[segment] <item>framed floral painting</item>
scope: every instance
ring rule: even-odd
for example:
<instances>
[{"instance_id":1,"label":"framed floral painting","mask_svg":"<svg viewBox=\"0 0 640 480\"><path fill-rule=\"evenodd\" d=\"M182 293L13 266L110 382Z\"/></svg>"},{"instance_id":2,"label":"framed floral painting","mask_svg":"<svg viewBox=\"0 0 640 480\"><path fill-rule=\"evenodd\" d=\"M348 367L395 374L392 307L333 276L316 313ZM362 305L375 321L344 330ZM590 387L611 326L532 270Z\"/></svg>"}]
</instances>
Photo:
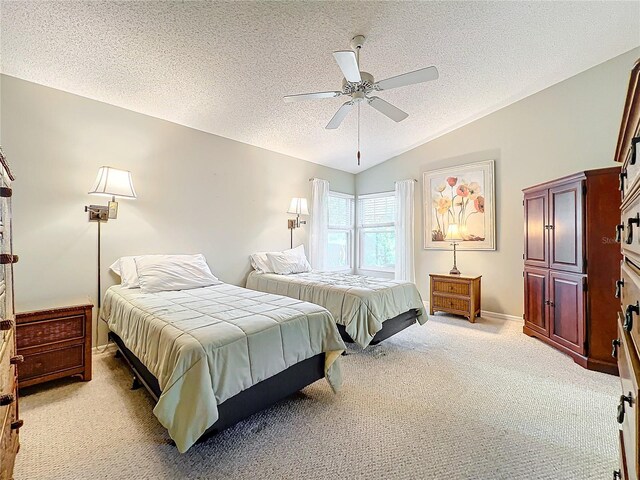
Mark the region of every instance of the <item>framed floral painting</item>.
<instances>
[{"instance_id":1,"label":"framed floral painting","mask_svg":"<svg viewBox=\"0 0 640 480\"><path fill-rule=\"evenodd\" d=\"M487 161L447 168L423 173L424 227L424 249L449 249L452 240L449 225L457 224L458 237L456 241L460 250L492 250L496 249L494 161Z\"/></svg>"}]
</instances>

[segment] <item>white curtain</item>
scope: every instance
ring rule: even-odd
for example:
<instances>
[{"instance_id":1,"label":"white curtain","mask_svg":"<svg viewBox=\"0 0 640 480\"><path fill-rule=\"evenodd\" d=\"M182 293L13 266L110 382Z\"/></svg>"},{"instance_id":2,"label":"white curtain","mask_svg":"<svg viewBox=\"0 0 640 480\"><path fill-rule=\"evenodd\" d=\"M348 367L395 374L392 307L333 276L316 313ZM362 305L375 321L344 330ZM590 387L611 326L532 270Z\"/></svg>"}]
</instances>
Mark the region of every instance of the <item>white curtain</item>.
<instances>
[{"instance_id":1,"label":"white curtain","mask_svg":"<svg viewBox=\"0 0 640 480\"><path fill-rule=\"evenodd\" d=\"M310 225L309 258L312 268L318 270L325 270L328 238L328 206L329 182L325 180L313 178L312 183L312 187L310 219Z\"/></svg>"},{"instance_id":2,"label":"white curtain","mask_svg":"<svg viewBox=\"0 0 640 480\"><path fill-rule=\"evenodd\" d=\"M396 244L395 279L400 280L415 282L414 249L414 203L415 181L412 179L408 180L397 181L395 185L396 215L395 222Z\"/></svg>"}]
</instances>

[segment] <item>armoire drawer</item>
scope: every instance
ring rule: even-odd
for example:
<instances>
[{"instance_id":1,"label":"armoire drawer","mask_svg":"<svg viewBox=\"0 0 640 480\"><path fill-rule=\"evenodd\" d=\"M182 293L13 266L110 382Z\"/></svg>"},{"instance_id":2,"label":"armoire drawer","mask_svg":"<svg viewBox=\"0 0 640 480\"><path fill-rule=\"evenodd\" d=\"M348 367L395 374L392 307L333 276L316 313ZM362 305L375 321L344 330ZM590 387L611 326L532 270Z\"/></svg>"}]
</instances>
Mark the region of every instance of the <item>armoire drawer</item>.
<instances>
[{"instance_id":1,"label":"armoire drawer","mask_svg":"<svg viewBox=\"0 0 640 480\"><path fill-rule=\"evenodd\" d=\"M621 480L629 480L630 478L628 472L627 463L626 450L624 442L624 437L621 429L619 432L619 461L618 478Z\"/></svg>"},{"instance_id":2,"label":"armoire drawer","mask_svg":"<svg viewBox=\"0 0 640 480\"><path fill-rule=\"evenodd\" d=\"M639 375L640 375L640 361L635 349L631 344L631 337L623 327L623 320L620 315L618 325L619 344L617 348L617 357L621 386L621 394L618 405L617 414L617 420L620 425L624 447L624 451L629 478L635 479L640 469L638 462L638 423L640 419L637 411Z\"/></svg>"},{"instance_id":3,"label":"armoire drawer","mask_svg":"<svg viewBox=\"0 0 640 480\"><path fill-rule=\"evenodd\" d=\"M621 268L621 278L622 282L619 287L620 291L620 304L622 312L622 324L633 340L632 348L635 348L636 355L640 355L640 302L637 300L640 299L640 280L639 269L627 259L624 259Z\"/></svg>"},{"instance_id":4,"label":"armoire drawer","mask_svg":"<svg viewBox=\"0 0 640 480\"><path fill-rule=\"evenodd\" d=\"M640 259L640 191L637 191L629 201L624 203L621 209L621 222L619 227L621 231L618 237L620 239L623 253L629 255L637 260Z\"/></svg>"},{"instance_id":5,"label":"armoire drawer","mask_svg":"<svg viewBox=\"0 0 640 480\"><path fill-rule=\"evenodd\" d=\"M631 149L629 146L626 159L621 170L621 177L620 184L622 187L622 198L624 202L632 191L636 190L637 186L636 184L640 181L640 155L636 154L635 158L631 156Z\"/></svg>"}]
</instances>

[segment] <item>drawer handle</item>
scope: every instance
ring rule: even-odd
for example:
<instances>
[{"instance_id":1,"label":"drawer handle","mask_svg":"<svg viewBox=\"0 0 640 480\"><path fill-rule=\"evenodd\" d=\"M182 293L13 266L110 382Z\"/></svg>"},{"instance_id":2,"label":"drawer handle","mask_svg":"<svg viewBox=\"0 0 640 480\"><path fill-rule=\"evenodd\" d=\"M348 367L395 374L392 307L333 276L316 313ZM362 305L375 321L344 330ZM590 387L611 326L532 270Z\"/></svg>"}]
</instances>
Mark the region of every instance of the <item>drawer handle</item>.
<instances>
[{"instance_id":1,"label":"drawer handle","mask_svg":"<svg viewBox=\"0 0 640 480\"><path fill-rule=\"evenodd\" d=\"M626 177L627 179L627 174L626 170L624 170L620 172L619 177L619 190L622 192L624 189L624 185Z\"/></svg>"},{"instance_id":2,"label":"drawer handle","mask_svg":"<svg viewBox=\"0 0 640 480\"><path fill-rule=\"evenodd\" d=\"M0 323L0 331L5 331L9 330L13 329L15 324L14 320L1 320Z\"/></svg>"},{"instance_id":3,"label":"drawer handle","mask_svg":"<svg viewBox=\"0 0 640 480\"><path fill-rule=\"evenodd\" d=\"M10 358L10 364L15 365L20 364L24 362L24 356L22 355L17 355Z\"/></svg>"},{"instance_id":4,"label":"drawer handle","mask_svg":"<svg viewBox=\"0 0 640 480\"><path fill-rule=\"evenodd\" d=\"M627 402L631 408L633 400L630 391L628 395L621 395L619 404L617 410L617 421L620 425L624 422L625 412L625 402Z\"/></svg>"},{"instance_id":5,"label":"drawer handle","mask_svg":"<svg viewBox=\"0 0 640 480\"><path fill-rule=\"evenodd\" d=\"M611 354L613 358L617 358L617 349L621 344L621 343L620 339L614 339L612 342L612 348L613 346L612 353L613 354Z\"/></svg>"},{"instance_id":6,"label":"drawer handle","mask_svg":"<svg viewBox=\"0 0 640 480\"><path fill-rule=\"evenodd\" d=\"M18 262L19 261L19 257L18 255L4 254L0 254L0 264L14 264Z\"/></svg>"},{"instance_id":7,"label":"drawer handle","mask_svg":"<svg viewBox=\"0 0 640 480\"><path fill-rule=\"evenodd\" d=\"M626 332L631 332L633 325L633 314L640 314L640 303L637 301L635 305L628 305L625 312L625 321L623 327Z\"/></svg>"},{"instance_id":8,"label":"drawer handle","mask_svg":"<svg viewBox=\"0 0 640 480\"><path fill-rule=\"evenodd\" d=\"M632 244L633 242L633 225L640 225L640 213L639 213L634 217L630 217L627 222L627 226L628 228L626 242L628 244Z\"/></svg>"},{"instance_id":9,"label":"drawer handle","mask_svg":"<svg viewBox=\"0 0 640 480\"><path fill-rule=\"evenodd\" d=\"M11 404L15 401L15 398L13 394L4 394L0 395L0 406L7 406Z\"/></svg>"},{"instance_id":10,"label":"drawer handle","mask_svg":"<svg viewBox=\"0 0 640 480\"><path fill-rule=\"evenodd\" d=\"M615 284L615 298L619 299L621 296L621 292L622 288L624 285L624 279L619 279L621 280L617 280Z\"/></svg>"},{"instance_id":11,"label":"drawer handle","mask_svg":"<svg viewBox=\"0 0 640 480\"><path fill-rule=\"evenodd\" d=\"M624 225L622 224L618 224L616 227L615 241L618 243L621 243L622 232L624 229Z\"/></svg>"},{"instance_id":12,"label":"drawer handle","mask_svg":"<svg viewBox=\"0 0 640 480\"><path fill-rule=\"evenodd\" d=\"M23 427L24 423L25 422L21 419L15 422L11 423L11 429L13 430L17 430Z\"/></svg>"},{"instance_id":13,"label":"drawer handle","mask_svg":"<svg viewBox=\"0 0 640 480\"><path fill-rule=\"evenodd\" d=\"M640 141L640 136L632 138L631 143L631 152L629 164L631 165L635 165L636 163L637 145Z\"/></svg>"}]
</instances>

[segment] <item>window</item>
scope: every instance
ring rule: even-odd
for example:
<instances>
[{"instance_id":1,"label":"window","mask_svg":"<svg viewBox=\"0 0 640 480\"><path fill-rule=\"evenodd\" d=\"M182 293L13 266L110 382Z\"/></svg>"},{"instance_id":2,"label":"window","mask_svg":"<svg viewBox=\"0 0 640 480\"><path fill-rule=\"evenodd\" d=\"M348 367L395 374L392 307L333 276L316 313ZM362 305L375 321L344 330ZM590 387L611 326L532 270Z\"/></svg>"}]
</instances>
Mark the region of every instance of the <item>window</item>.
<instances>
[{"instance_id":1,"label":"window","mask_svg":"<svg viewBox=\"0 0 640 480\"><path fill-rule=\"evenodd\" d=\"M354 231L354 196L335 192L329 192L328 201L328 235L327 258L327 269L332 270L351 270L353 267L352 257L353 259Z\"/></svg>"},{"instance_id":2,"label":"window","mask_svg":"<svg viewBox=\"0 0 640 480\"><path fill-rule=\"evenodd\" d=\"M395 267L395 214L396 206L394 191L380 194L363 195L359 197L358 214L359 240L359 268L363 270L386 271L393 271Z\"/></svg>"}]
</instances>

